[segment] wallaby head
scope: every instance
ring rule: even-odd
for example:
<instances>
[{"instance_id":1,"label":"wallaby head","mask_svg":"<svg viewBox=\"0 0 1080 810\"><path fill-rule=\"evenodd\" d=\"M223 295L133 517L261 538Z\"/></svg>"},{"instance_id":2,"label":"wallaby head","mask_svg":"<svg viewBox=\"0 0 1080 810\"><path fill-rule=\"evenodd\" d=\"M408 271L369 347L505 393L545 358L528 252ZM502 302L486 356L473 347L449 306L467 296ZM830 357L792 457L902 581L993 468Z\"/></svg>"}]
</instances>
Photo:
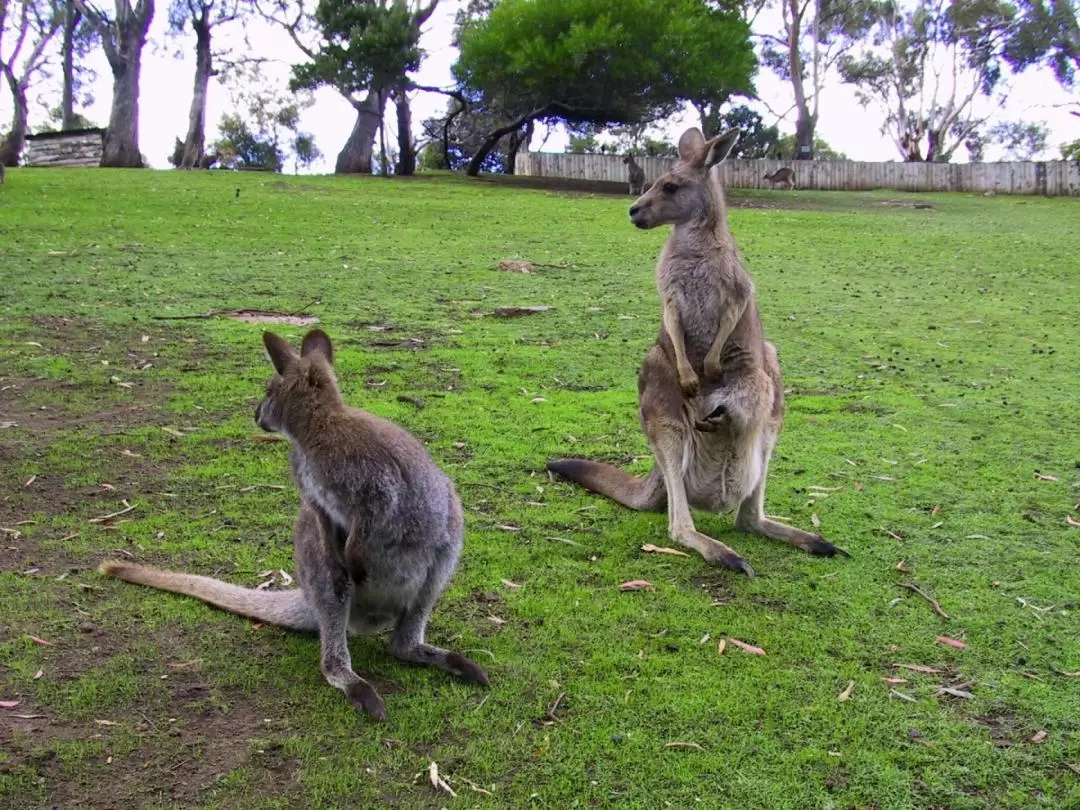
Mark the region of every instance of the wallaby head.
<instances>
[{"instance_id":1,"label":"wallaby head","mask_svg":"<svg viewBox=\"0 0 1080 810\"><path fill-rule=\"evenodd\" d=\"M333 348L329 337L322 330L314 329L304 336L299 356L284 339L269 330L263 333L263 341L268 356L276 371L267 383L264 398L257 407L255 417L256 425L269 432L296 430L298 420L309 414L321 404L335 405L341 401L336 377L333 370Z\"/></svg>"},{"instance_id":2,"label":"wallaby head","mask_svg":"<svg viewBox=\"0 0 1080 810\"><path fill-rule=\"evenodd\" d=\"M734 146L740 134L739 129L731 129L707 141L699 129L693 127L684 132L678 144L679 159L671 170L660 177L629 209L630 219L637 228L648 229L665 224L680 224L709 216L712 205L712 194L708 174L710 169L724 160Z\"/></svg>"}]
</instances>

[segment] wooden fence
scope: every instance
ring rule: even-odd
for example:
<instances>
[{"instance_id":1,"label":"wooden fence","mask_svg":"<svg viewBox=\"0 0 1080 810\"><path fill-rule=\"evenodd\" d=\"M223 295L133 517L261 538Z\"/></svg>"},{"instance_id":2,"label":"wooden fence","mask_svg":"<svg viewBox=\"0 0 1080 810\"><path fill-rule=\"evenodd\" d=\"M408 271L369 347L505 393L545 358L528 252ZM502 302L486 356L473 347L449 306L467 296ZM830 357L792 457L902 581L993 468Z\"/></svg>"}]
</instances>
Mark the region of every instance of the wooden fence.
<instances>
[{"instance_id":1,"label":"wooden fence","mask_svg":"<svg viewBox=\"0 0 1080 810\"><path fill-rule=\"evenodd\" d=\"M719 166L724 186L732 188L769 188L771 184L763 176L785 166L794 168L796 186L801 189L861 191L883 189L916 192L948 191L1026 195L1080 196L1080 161L948 164L944 163L881 163L837 161L727 160ZM522 152L516 156L515 171L518 175L611 183L628 183L628 168L617 155ZM644 170L648 184L674 164L674 158L639 157L635 159Z\"/></svg>"}]
</instances>

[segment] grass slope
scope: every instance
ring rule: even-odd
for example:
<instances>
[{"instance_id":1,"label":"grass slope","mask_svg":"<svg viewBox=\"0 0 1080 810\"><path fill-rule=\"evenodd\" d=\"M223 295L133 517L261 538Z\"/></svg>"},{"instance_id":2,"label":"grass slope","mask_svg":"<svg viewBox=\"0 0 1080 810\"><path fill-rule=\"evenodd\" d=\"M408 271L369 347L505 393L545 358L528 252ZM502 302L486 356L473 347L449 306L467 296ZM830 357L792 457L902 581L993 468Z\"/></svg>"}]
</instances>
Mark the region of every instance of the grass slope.
<instances>
[{"instance_id":1,"label":"grass slope","mask_svg":"<svg viewBox=\"0 0 1080 810\"><path fill-rule=\"evenodd\" d=\"M652 268L667 229L639 233L626 222L627 200L437 179L279 178L253 174L13 170L0 193L0 696L19 705L0 709L0 804L97 807L769 807L1080 807L1080 680L1057 673L1080 670L1078 530L1080 490L1077 201L933 195L931 211L885 205L889 194L739 194L730 223L757 284L766 332L781 351L789 413L770 477L767 508L846 547L854 560L817 560L776 542L733 533L729 516L698 515L699 527L737 548L761 575L755 581L706 567L700 559L642 553L642 544L669 545L663 515L634 513L547 477L544 461L571 452L646 471L651 463L636 417L636 368L659 327ZM413 430L458 484L469 518L464 562L433 618L430 638L470 653L493 677L490 694L391 659L381 639L353 640L354 667L381 687L391 719L380 727L358 716L319 674L317 640L223 614L193 601L98 577L96 563L120 553L253 586L291 563L289 532L297 507L283 444L254 441L253 411L268 372L258 326L224 318L159 320L163 317L242 307L312 312L336 340L345 398ZM493 308L552 305L544 314L498 319ZM425 769L434 760L458 797L432 789ZM763 657L716 645L727 636L765 648ZM534 274L499 272L503 258L536 262ZM905 581L937 598L950 618L939 618ZM620 593L618 583L643 577L656 591ZM941 633L966 642L964 650L934 642Z\"/></svg>"}]
</instances>

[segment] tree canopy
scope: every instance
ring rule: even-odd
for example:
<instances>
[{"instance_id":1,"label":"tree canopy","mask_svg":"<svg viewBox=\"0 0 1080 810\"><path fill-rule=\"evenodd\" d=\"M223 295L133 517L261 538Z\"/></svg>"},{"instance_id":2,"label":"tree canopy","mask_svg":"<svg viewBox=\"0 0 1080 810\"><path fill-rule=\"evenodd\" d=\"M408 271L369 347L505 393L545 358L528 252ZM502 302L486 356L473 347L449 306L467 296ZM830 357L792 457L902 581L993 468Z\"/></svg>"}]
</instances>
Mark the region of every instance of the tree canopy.
<instances>
[{"instance_id":1,"label":"tree canopy","mask_svg":"<svg viewBox=\"0 0 1080 810\"><path fill-rule=\"evenodd\" d=\"M1080 67L1080 5L1074 0L1019 0L1019 16L1010 34L1005 53L1007 60L1016 68L1021 70L1033 64L1043 63L1052 68L1058 80L1063 86L1071 87Z\"/></svg>"},{"instance_id":2,"label":"tree canopy","mask_svg":"<svg viewBox=\"0 0 1080 810\"><path fill-rule=\"evenodd\" d=\"M753 93L752 77L756 64L747 23L737 12L712 6L699 0L509 0L501 0L487 16L465 20L459 35L460 55L453 72L460 83L482 94L488 104L516 114L515 119L489 134L489 149L502 137L532 120L610 125L655 119L674 110L683 102L697 102L737 93ZM486 153L481 148L468 170L475 175Z\"/></svg>"},{"instance_id":3,"label":"tree canopy","mask_svg":"<svg viewBox=\"0 0 1080 810\"><path fill-rule=\"evenodd\" d=\"M1015 9L1006 0L919 0L913 7L903 8L893 2L881 6L874 49L865 48L859 56L845 55L838 66L845 82L855 85L857 98L864 106L876 101L886 113L883 131L891 136L904 160L916 162L946 161L985 121L975 113L974 102L978 95L989 96L1003 79L1003 48Z\"/></svg>"}]
</instances>

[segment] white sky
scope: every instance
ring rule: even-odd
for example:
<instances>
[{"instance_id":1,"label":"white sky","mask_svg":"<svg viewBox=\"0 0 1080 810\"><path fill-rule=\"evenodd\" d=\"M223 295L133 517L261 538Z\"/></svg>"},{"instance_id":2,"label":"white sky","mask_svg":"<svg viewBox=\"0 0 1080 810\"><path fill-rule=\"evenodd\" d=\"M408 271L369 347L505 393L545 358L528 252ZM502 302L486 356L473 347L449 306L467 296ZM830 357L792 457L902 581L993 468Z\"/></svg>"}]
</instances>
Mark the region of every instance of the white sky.
<instances>
[{"instance_id":1,"label":"white sky","mask_svg":"<svg viewBox=\"0 0 1080 810\"><path fill-rule=\"evenodd\" d=\"M167 41L165 37L167 0L159 0L143 62L140 107L140 147L153 167L165 167L176 137L186 133L194 67L193 38ZM854 160L898 160L897 148L879 131L883 114L874 107L864 110L854 99L852 88L833 78L822 94L818 135ZM1034 69L1012 79L1008 102L993 115L995 120L1044 121L1050 126L1049 148L1040 158L1059 158L1059 144L1080 137L1080 120L1054 105L1077 100L1061 88L1046 69ZM325 87L316 93L316 103L302 114L301 128L312 133L325 157L312 167L315 172L332 171L336 154L346 140L356 117L351 107L334 91ZM421 45L428 55L415 78L418 83L446 87L451 83L450 69L457 52L450 44L455 13L462 0L443 0L423 30ZM285 85L289 65L303 56L284 33L260 23L250 37L260 55L279 60L267 70ZM94 87L95 104L81 112L100 125L107 124L111 94L111 75L100 49L92 58L99 77ZM755 79L759 95L779 114L791 106L791 87L763 68ZM445 96L417 92L412 103L414 129L418 134L421 121L445 110ZM212 81L207 114L209 144L216 136L216 124L230 105L226 90ZM674 141L685 126L699 124L695 113L666 122L665 132ZM542 148L561 152L567 142L564 134L555 131ZM761 16L754 28L780 30L778 15ZM222 30L218 45L228 45L227 37L243 47L239 36ZM32 98L31 124L40 124L44 116ZM10 116L10 99L4 92L0 112L6 122ZM779 124L783 132L794 131L794 116ZM998 102L980 98L984 111L993 112ZM762 106L756 105L768 124L775 120ZM393 110L388 106L388 137L393 127ZM999 159L1000 153L988 147L986 159ZM965 150L960 148L953 159L966 160ZM536 149L545 134L539 131L533 145ZM60 90L49 88L57 100Z\"/></svg>"}]
</instances>

